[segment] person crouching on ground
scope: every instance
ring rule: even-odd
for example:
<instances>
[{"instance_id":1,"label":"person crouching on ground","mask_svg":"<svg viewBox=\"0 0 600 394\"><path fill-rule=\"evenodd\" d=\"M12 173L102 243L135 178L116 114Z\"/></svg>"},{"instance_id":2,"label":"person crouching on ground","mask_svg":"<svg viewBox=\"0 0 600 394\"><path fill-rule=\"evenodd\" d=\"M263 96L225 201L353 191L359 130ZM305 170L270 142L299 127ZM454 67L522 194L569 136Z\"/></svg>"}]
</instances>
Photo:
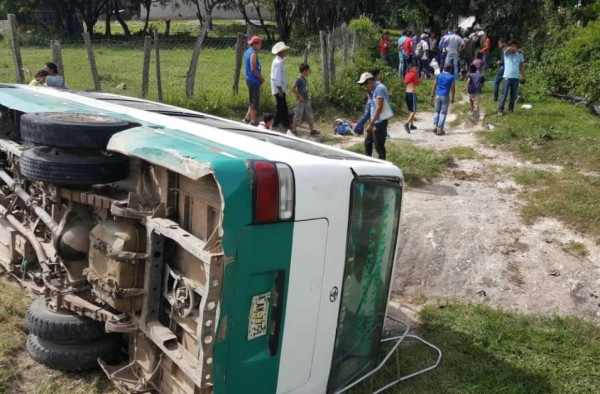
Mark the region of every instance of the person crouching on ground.
<instances>
[{"instance_id":1,"label":"person crouching on ground","mask_svg":"<svg viewBox=\"0 0 600 394\"><path fill-rule=\"evenodd\" d=\"M472 64L470 67L467 82L467 91L469 95L470 107L472 112L479 111L480 100L483 88L484 82L484 78L481 74L476 65Z\"/></svg>"},{"instance_id":2,"label":"person crouching on ground","mask_svg":"<svg viewBox=\"0 0 600 394\"><path fill-rule=\"evenodd\" d=\"M45 84L46 79L48 75L48 72L44 70L40 70L34 75L34 79L28 84L31 86L44 86Z\"/></svg>"},{"instance_id":3,"label":"person crouching on ground","mask_svg":"<svg viewBox=\"0 0 600 394\"><path fill-rule=\"evenodd\" d=\"M409 112L409 116L404 126L405 131L410 134L412 130L418 129L414 124L414 120L417 110L417 102L416 87L419 85L420 81L418 74L418 66L413 63L405 76L404 80L405 86L406 84L405 98L407 106Z\"/></svg>"},{"instance_id":4,"label":"person crouching on ground","mask_svg":"<svg viewBox=\"0 0 600 394\"><path fill-rule=\"evenodd\" d=\"M259 123L258 128L261 129L271 130L273 126L274 120L274 115L270 113L264 113L263 116L262 121Z\"/></svg>"},{"instance_id":5,"label":"person crouching on ground","mask_svg":"<svg viewBox=\"0 0 600 394\"><path fill-rule=\"evenodd\" d=\"M455 103L455 84L456 78L454 74L454 68L452 64L447 64L441 74L437 76L432 88L431 100L434 101L434 104L433 132L439 135L445 135L444 127L446 118L450 103Z\"/></svg>"},{"instance_id":6,"label":"person crouching on ground","mask_svg":"<svg viewBox=\"0 0 600 394\"><path fill-rule=\"evenodd\" d=\"M387 133L388 119L392 117L394 114L390 104L389 94L387 88L383 83L376 81L374 77L371 73L365 72L360 77L357 83L361 85L367 93L371 94L373 104L371 107L371 114L370 123L366 130L366 136L364 141L365 149L365 155L371 157L374 144L379 159L386 160L386 150L385 145Z\"/></svg>"},{"instance_id":7,"label":"person crouching on ground","mask_svg":"<svg viewBox=\"0 0 600 394\"><path fill-rule=\"evenodd\" d=\"M307 78L310 73L310 65L302 63L299 67L300 74L295 81L291 89L292 92L297 98L291 133L297 137L297 127L304 121L309 124L310 134L312 136L320 135L320 132L314 129L314 115L309 97L308 86L308 82Z\"/></svg>"}]
</instances>

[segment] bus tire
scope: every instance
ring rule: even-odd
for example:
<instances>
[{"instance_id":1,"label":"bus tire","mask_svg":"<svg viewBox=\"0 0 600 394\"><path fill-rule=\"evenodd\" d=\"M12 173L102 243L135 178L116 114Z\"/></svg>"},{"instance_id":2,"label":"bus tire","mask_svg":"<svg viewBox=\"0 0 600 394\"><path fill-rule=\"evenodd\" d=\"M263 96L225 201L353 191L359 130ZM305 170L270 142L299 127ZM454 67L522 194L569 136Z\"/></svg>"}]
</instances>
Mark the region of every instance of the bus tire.
<instances>
[{"instance_id":1,"label":"bus tire","mask_svg":"<svg viewBox=\"0 0 600 394\"><path fill-rule=\"evenodd\" d=\"M103 323L87 317L81 316L69 311L60 311L56 312L48 309L44 298L40 297L33 302L29 307L26 316L26 322L29 333L34 335L42 339L58 343L67 344L71 344L91 341L97 339L106 335Z\"/></svg>"},{"instance_id":2,"label":"bus tire","mask_svg":"<svg viewBox=\"0 0 600 394\"><path fill-rule=\"evenodd\" d=\"M60 344L40 338L30 333L27 338L27 342L26 346L28 353L33 360L53 369L68 372L75 372L93 369L98 367L98 358L110 363L119 358L122 342L121 336L117 334L111 334L90 342L79 344Z\"/></svg>"},{"instance_id":3,"label":"bus tire","mask_svg":"<svg viewBox=\"0 0 600 394\"><path fill-rule=\"evenodd\" d=\"M110 152L85 152L79 151L75 152L56 148L42 146L32 148L21 152L20 165L22 175L31 180L43 181L63 185L86 185L110 183L125 179L129 174L129 159L125 156Z\"/></svg>"},{"instance_id":4,"label":"bus tire","mask_svg":"<svg viewBox=\"0 0 600 394\"><path fill-rule=\"evenodd\" d=\"M40 113L28 113L21 116L20 125L20 133L21 139L37 144L57 147L85 149L106 149L108 142L114 133L130 128L129 122L101 115L95 115L71 113L43 112Z\"/></svg>"}]
</instances>

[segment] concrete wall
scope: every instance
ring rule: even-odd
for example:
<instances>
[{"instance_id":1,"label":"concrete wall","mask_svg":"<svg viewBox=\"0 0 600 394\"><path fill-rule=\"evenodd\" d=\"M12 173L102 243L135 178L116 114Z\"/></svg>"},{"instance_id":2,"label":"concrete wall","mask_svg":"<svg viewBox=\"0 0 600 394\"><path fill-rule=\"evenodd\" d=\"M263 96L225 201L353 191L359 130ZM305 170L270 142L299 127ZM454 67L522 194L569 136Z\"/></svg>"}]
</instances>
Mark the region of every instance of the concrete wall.
<instances>
[{"instance_id":1,"label":"concrete wall","mask_svg":"<svg viewBox=\"0 0 600 394\"><path fill-rule=\"evenodd\" d=\"M176 7L169 5L163 7L158 3L153 3L150 9L150 19L159 20L165 20L192 19L196 19L196 6L193 4L180 4ZM214 9L212 16L215 19L243 19L242 14L236 10L230 10ZM247 6L246 11L249 18L253 20L258 20L258 15L255 8L252 6ZM271 17L270 13L261 9L261 15L265 20L269 20ZM144 18L146 11L145 7L141 5L141 18ZM207 14L202 6L202 15Z\"/></svg>"}]
</instances>

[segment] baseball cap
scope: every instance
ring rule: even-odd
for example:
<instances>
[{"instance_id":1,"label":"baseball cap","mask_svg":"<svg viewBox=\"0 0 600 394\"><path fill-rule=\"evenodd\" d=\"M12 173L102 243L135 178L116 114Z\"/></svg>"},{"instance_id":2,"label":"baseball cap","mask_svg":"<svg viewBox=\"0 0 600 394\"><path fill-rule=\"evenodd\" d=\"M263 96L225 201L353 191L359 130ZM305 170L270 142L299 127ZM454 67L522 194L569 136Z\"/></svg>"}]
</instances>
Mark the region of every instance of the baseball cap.
<instances>
[{"instance_id":1,"label":"baseball cap","mask_svg":"<svg viewBox=\"0 0 600 394\"><path fill-rule=\"evenodd\" d=\"M372 79L375 77L370 73L368 72L365 72L361 74L360 79L356 83L361 85L364 84L367 80Z\"/></svg>"},{"instance_id":2,"label":"baseball cap","mask_svg":"<svg viewBox=\"0 0 600 394\"><path fill-rule=\"evenodd\" d=\"M252 45L253 44L262 42L262 39L258 36L254 35L256 36L251 37L251 39L247 41L248 45Z\"/></svg>"}]
</instances>

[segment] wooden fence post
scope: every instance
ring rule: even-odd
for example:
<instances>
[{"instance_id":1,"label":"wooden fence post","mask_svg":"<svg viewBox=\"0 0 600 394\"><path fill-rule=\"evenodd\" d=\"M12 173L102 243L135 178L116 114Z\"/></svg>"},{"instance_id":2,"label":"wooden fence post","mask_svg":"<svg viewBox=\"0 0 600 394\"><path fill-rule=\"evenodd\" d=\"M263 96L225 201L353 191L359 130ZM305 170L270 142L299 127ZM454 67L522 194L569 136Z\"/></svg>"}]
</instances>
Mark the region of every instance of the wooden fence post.
<instances>
[{"instance_id":1,"label":"wooden fence post","mask_svg":"<svg viewBox=\"0 0 600 394\"><path fill-rule=\"evenodd\" d=\"M94 91L101 91L101 86L97 69L91 41L89 32L82 33L87 51L90 67L94 84Z\"/></svg>"},{"instance_id":2,"label":"wooden fence post","mask_svg":"<svg viewBox=\"0 0 600 394\"><path fill-rule=\"evenodd\" d=\"M50 43L52 51L53 57L53 62L57 65L59 72L59 74L63 76L64 81L66 81L65 72L62 57L62 51L60 41L56 40L51 40Z\"/></svg>"},{"instance_id":3,"label":"wooden fence post","mask_svg":"<svg viewBox=\"0 0 600 394\"><path fill-rule=\"evenodd\" d=\"M143 61L142 80L142 97L146 97L148 93L149 83L149 72L151 56L152 44L152 38L149 36L144 36L144 47L143 51L144 55Z\"/></svg>"},{"instance_id":4,"label":"wooden fence post","mask_svg":"<svg viewBox=\"0 0 600 394\"><path fill-rule=\"evenodd\" d=\"M194 50L189 69L188 68L186 79L186 96L191 97L193 96L197 65L200 52L203 42L208 31L208 28L210 24L210 17L207 17L204 25L198 37L195 45Z\"/></svg>"},{"instance_id":5,"label":"wooden fence post","mask_svg":"<svg viewBox=\"0 0 600 394\"><path fill-rule=\"evenodd\" d=\"M161 80L160 57L158 30L154 30L154 41L156 60L156 72L157 94L157 98L159 102L163 102L162 80Z\"/></svg>"},{"instance_id":6,"label":"wooden fence post","mask_svg":"<svg viewBox=\"0 0 600 394\"><path fill-rule=\"evenodd\" d=\"M237 95L239 91L239 84L242 65L245 49L247 45L247 40L246 36L242 33L237 34L236 50L235 71L234 69L233 86L232 84L233 93Z\"/></svg>"},{"instance_id":7,"label":"wooden fence post","mask_svg":"<svg viewBox=\"0 0 600 394\"><path fill-rule=\"evenodd\" d=\"M321 49L321 53L323 72L323 88L325 94L329 94L330 83L329 80L329 66L328 55L326 39L326 34L324 31L320 31L319 33Z\"/></svg>"},{"instance_id":8,"label":"wooden fence post","mask_svg":"<svg viewBox=\"0 0 600 394\"><path fill-rule=\"evenodd\" d=\"M328 39L328 48L330 53L329 58L329 68L330 80L332 83L335 79L336 70L335 65L335 52L336 48L335 39L335 29L334 29L327 35Z\"/></svg>"},{"instance_id":9,"label":"wooden fence post","mask_svg":"<svg viewBox=\"0 0 600 394\"><path fill-rule=\"evenodd\" d=\"M342 23L343 54L343 62L345 66L348 63L349 59L349 33L347 25L344 23L343 25Z\"/></svg>"},{"instance_id":10,"label":"wooden fence post","mask_svg":"<svg viewBox=\"0 0 600 394\"><path fill-rule=\"evenodd\" d=\"M308 57L310 52L311 46L310 42L306 47L304 51L303 58L303 62L304 64L308 64Z\"/></svg>"},{"instance_id":11,"label":"wooden fence post","mask_svg":"<svg viewBox=\"0 0 600 394\"><path fill-rule=\"evenodd\" d=\"M7 16L10 27L11 35L11 46L15 68L15 75L17 83L25 83L25 79L22 60L20 50L18 32L18 27L15 14L8 14Z\"/></svg>"}]
</instances>

